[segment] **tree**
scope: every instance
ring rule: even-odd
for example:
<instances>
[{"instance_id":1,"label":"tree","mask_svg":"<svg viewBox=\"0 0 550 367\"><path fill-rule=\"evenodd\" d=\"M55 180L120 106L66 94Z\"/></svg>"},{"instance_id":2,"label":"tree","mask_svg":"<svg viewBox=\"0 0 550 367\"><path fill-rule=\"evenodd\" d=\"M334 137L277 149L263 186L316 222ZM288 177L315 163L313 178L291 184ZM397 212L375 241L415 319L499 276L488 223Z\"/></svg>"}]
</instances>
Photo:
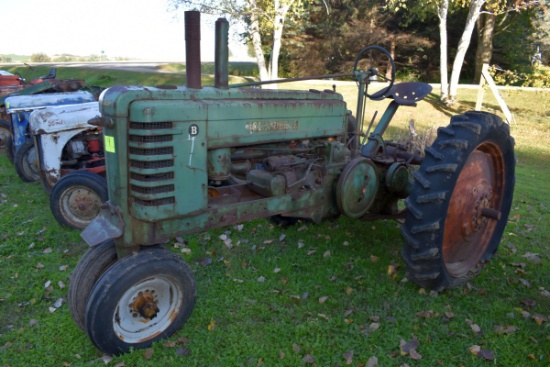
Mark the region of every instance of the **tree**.
<instances>
[{"instance_id":1,"label":"tree","mask_svg":"<svg viewBox=\"0 0 550 367\"><path fill-rule=\"evenodd\" d=\"M51 61L49 56L43 53L35 53L30 56L30 61L33 62L47 62Z\"/></svg>"},{"instance_id":2,"label":"tree","mask_svg":"<svg viewBox=\"0 0 550 367\"><path fill-rule=\"evenodd\" d=\"M177 8L181 6L188 9L195 8L205 13L227 16L234 22L240 22L246 27L247 31L245 35L252 44L259 70L261 80L277 79L279 70L279 60L282 44L282 38L285 22L290 15L299 16L304 0L245 0L241 2L236 2L232 0L207 0L200 2L193 0L172 0L172 4ZM269 62L263 48L267 43L271 45L268 50ZM266 42L266 36L271 36L271 42Z\"/></svg>"},{"instance_id":3,"label":"tree","mask_svg":"<svg viewBox=\"0 0 550 367\"><path fill-rule=\"evenodd\" d=\"M449 104L453 104L456 98L460 74L466 53L470 43L471 37L475 27L476 22L480 14L481 8L486 1L487 0L471 0L469 7L468 15L462 36L459 42L456 55L453 64L451 77L449 87L449 94L447 98L442 100Z\"/></svg>"},{"instance_id":4,"label":"tree","mask_svg":"<svg viewBox=\"0 0 550 367\"><path fill-rule=\"evenodd\" d=\"M389 7L395 11L400 9L404 9L411 13L424 17L430 12L436 10L439 18L440 30L440 46L441 96L441 100L446 103L452 104L456 98L459 79L462 67L474 28L482 6L487 0L450 0L414 0L386 0ZM448 71L447 73L447 27L446 23L450 5L454 5L460 7L469 7L469 11L462 34L457 47L457 51L454 59L450 81L447 86Z\"/></svg>"},{"instance_id":5,"label":"tree","mask_svg":"<svg viewBox=\"0 0 550 367\"><path fill-rule=\"evenodd\" d=\"M493 40L495 35L499 32L505 31L517 17L520 12L542 6L541 1L535 0L489 0L484 5L481 13L477 21L477 46L475 60L475 65L474 82L479 83L481 76L481 72L483 64L491 62L493 51Z\"/></svg>"}]
</instances>

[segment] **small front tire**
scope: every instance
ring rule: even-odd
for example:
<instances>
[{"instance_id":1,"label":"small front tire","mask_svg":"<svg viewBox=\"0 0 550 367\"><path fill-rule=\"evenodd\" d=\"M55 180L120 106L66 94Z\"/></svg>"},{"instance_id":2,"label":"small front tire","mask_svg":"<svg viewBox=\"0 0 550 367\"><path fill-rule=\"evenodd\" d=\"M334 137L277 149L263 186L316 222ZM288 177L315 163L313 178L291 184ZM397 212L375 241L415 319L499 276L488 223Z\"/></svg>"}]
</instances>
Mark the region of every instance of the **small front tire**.
<instances>
[{"instance_id":1,"label":"small front tire","mask_svg":"<svg viewBox=\"0 0 550 367\"><path fill-rule=\"evenodd\" d=\"M106 270L110 268L117 260L117 253L113 241L109 241L96 246L89 248L80 259L78 263L70 277L68 296L68 306L72 317L81 330L86 331L85 326L85 315L87 300L93 288L96 283Z\"/></svg>"},{"instance_id":2,"label":"small front tire","mask_svg":"<svg viewBox=\"0 0 550 367\"><path fill-rule=\"evenodd\" d=\"M26 140L19 148L16 152L14 158L14 165L17 173L22 180L26 182L34 182L40 179L39 171L38 158L36 149L33 140Z\"/></svg>"},{"instance_id":3,"label":"small front tire","mask_svg":"<svg viewBox=\"0 0 550 367\"><path fill-rule=\"evenodd\" d=\"M107 354L118 354L127 352L132 348L137 349L149 347L153 342L170 336L183 326L191 314L196 300L196 283L190 267L178 255L164 249L156 247L144 249L121 259L108 269L94 286L87 303L86 312L86 329L89 337L96 347Z\"/></svg>"},{"instance_id":4,"label":"small front tire","mask_svg":"<svg viewBox=\"0 0 550 367\"><path fill-rule=\"evenodd\" d=\"M53 215L60 224L75 229L84 229L99 213L101 203L108 201L108 192L106 180L97 174L85 171L78 171L63 176L55 185L52 190L50 198L50 205Z\"/></svg>"}]
</instances>

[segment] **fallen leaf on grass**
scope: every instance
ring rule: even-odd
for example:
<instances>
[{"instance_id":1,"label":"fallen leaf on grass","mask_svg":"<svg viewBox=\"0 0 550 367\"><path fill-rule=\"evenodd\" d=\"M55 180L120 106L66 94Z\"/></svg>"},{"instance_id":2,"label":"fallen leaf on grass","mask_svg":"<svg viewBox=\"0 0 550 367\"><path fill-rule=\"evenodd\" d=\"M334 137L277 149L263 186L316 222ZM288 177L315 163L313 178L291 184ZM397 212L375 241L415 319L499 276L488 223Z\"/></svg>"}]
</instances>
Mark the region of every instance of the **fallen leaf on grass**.
<instances>
[{"instance_id":1,"label":"fallen leaf on grass","mask_svg":"<svg viewBox=\"0 0 550 367\"><path fill-rule=\"evenodd\" d=\"M32 319L29 321L29 325L32 327L34 327L37 323L38 325L38 320L34 319Z\"/></svg>"},{"instance_id":2,"label":"fallen leaf on grass","mask_svg":"<svg viewBox=\"0 0 550 367\"><path fill-rule=\"evenodd\" d=\"M537 325L541 325L546 322L548 322L548 318L543 315L539 314L534 314L532 317L534 321L535 321Z\"/></svg>"},{"instance_id":3,"label":"fallen leaf on grass","mask_svg":"<svg viewBox=\"0 0 550 367\"><path fill-rule=\"evenodd\" d=\"M59 298L54 304L53 306L56 308L58 308L62 306L63 302L63 298Z\"/></svg>"},{"instance_id":4,"label":"fallen leaf on grass","mask_svg":"<svg viewBox=\"0 0 550 367\"><path fill-rule=\"evenodd\" d=\"M420 317L426 318L430 318L434 317L435 313L434 311L430 310L426 311L417 312L416 315Z\"/></svg>"},{"instance_id":5,"label":"fallen leaf on grass","mask_svg":"<svg viewBox=\"0 0 550 367\"><path fill-rule=\"evenodd\" d=\"M124 367L125 365L124 361L120 362L113 366L116 367Z\"/></svg>"},{"instance_id":6,"label":"fallen leaf on grass","mask_svg":"<svg viewBox=\"0 0 550 367\"><path fill-rule=\"evenodd\" d=\"M63 265L59 267L60 272L61 271L64 271L68 269L68 265Z\"/></svg>"},{"instance_id":7,"label":"fallen leaf on grass","mask_svg":"<svg viewBox=\"0 0 550 367\"><path fill-rule=\"evenodd\" d=\"M525 286L529 288L531 287L531 283L527 280L522 278L518 278L521 283Z\"/></svg>"},{"instance_id":8,"label":"fallen leaf on grass","mask_svg":"<svg viewBox=\"0 0 550 367\"><path fill-rule=\"evenodd\" d=\"M481 347L477 345L475 345L467 349L471 352L470 353L476 356L481 359L485 359L486 361L490 361L494 360L494 354L493 352L489 350L481 349Z\"/></svg>"},{"instance_id":9,"label":"fallen leaf on grass","mask_svg":"<svg viewBox=\"0 0 550 367\"><path fill-rule=\"evenodd\" d=\"M513 326L507 326L505 327L501 325L497 325L494 329L495 333L500 334L508 334L516 332L518 330L517 327Z\"/></svg>"},{"instance_id":10,"label":"fallen leaf on grass","mask_svg":"<svg viewBox=\"0 0 550 367\"><path fill-rule=\"evenodd\" d=\"M378 323L371 323L369 326L369 333L372 333L376 331L380 326L380 324Z\"/></svg>"},{"instance_id":11,"label":"fallen leaf on grass","mask_svg":"<svg viewBox=\"0 0 550 367\"><path fill-rule=\"evenodd\" d=\"M331 256L331 253L328 249L323 255L324 258L327 258Z\"/></svg>"},{"instance_id":12,"label":"fallen leaf on grass","mask_svg":"<svg viewBox=\"0 0 550 367\"><path fill-rule=\"evenodd\" d=\"M532 308L537 305L537 302L533 300L529 299L526 299L521 302L526 305L528 307Z\"/></svg>"},{"instance_id":13,"label":"fallen leaf on grass","mask_svg":"<svg viewBox=\"0 0 550 367\"><path fill-rule=\"evenodd\" d=\"M404 341L406 340L401 339L400 344L400 349L401 355L405 356L406 355L410 353L411 353L412 350L417 350L415 349L419 346L419 342L416 340L414 340L414 339L408 342Z\"/></svg>"},{"instance_id":14,"label":"fallen leaf on grass","mask_svg":"<svg viewBox=\"0 0 550 367\"><path fill-rule=\"evenodd\" d=\"M324 303L328 300L329 297L327 296L323 296L319 298L319 303L323 304Z\"/></svg>"},{"instance_id":15,"label":"fallen leaf on grass","mask_svg":"<svg viewBox=\"0 0 550 367\"><path fill-rule=\"evenodd\" d=\"M300 353L301 349L298 345L294 343L293 345L292 343L292 347L293 349L296 353Z\"/></svg>"},{"instance_id":16,"label":"fallen leaf on grass","mask_svg":"<svg viewBox=\"0 0 550 367\"><path fill-rule=\"evenodd\" d=\"M144 359L146 360L150 360L153 354L154 350L151 348L147 348L144 353L143 356Z\"/></svg>"},{"instance_id":17,"label":"fallen leaf on grass","mask_svg":"<svg viewBox=\"0 0 550 367\"><path fill-rule=\"evenodd\" d=\"M415 360L419 360L422 359L422 355L421 355L414 349L410 351L410 357Z\"/></svg>"},{"instance_id":18,"label":"fallen leaf on grass","mask_svg":"<svg viewBox=\"0 0 550 367\"><path fill-rule=\"evenodd\" d=\"M315 358L311 355L307 354L307 355L303 357L302 362L305 364L314 364L315 362Z\"/></svg>"},{"instance_id":19,"label":"fallen leaf on grass","mask_svg":"<svg viewBox=\"0 0 550 367\"><path fill-rule=\"evenodd\" d=\"M44 252L42 253L47 254L52 252L52 248L47 248L42 251Z\"/></svg>"},{"instance_id":20,"label":"fallen leaf on grass","mask_svg":"<svg viewBox=\"0 0 550 367\"><path fill-rule=\"evenodd\" d=\"M109 364L113 359L113 357L109 355L103 355L101 358L101 359L104 363L105 364Z\"/></svg>"},{"instance_id":21,"label":"fallen leaf on grass","mask_svg":"<svg viewBox=\"0 0 550 367\"><path fill-rule=\"evenodd\" d=\"M549 298L550 298L550 292L544 289L539 293L544 297Z\"/></svg>"},{"instance_id":22,"label":"fallen leaf on grass","mask_svg":"<svg viewBox=\"0 0 550 367\"><path fill-rule=\"evenodd\" d=\"M346 361L346 365L351 365L353 362L353 358L354 352L355 351L351 350L344 353L343 352L343 357L344 357Z\"/></svg>"},{"instance_id":23,"label":"fallen leaf on grass","mask_svg":"<svg viewBox=\"0 0 550 367\"><path fill-rule=\"evenodd\" d=\"M212 319L209 324L207 328L210 332L211 331L216 327L216 321Z\"/></svg>"},{"instance_id":24,"label":"fallen leaf on grass","mask_svg":"<svg viewBox=\"0 0 550 367\"><path fill-rule=\"evenodd\" d=\"M365 367L378 367L378 361L377 357L373 356L369 358Z\"/></svg>"},{"instance_id":25,"label":"fallen leaf on grass","mask_svg":"<svg viewBox=\"0 0 550 367\"><path fill-rule=\"evenodd\" d=\"M176 353L181 356L187 356L191 354L191 351L187 348L180 348L176 350Z\"/></svg>"},{"instance_id":26,"label":"fallen leaf on grass","mask_svg":"<svg viewBox=\"0 0 550 367\"><path fill-rule=\"evenodd\" d=\"M476 324L471 324L470 326L473 332L477 334L479 334L481 332L481 328Z\"/></svg>"},{"instance_id":27,"label":"fallen leaf on grass","mask_svg":"<svg viewBox=\"0 0 550 367\"><path fill-rule=\"evenodd\" d=\"M541 259L537 256L540 254L536 253L527 252L527 253L522 256L526 258L529 260L538 265L539 264L541 263Z\"/></svg>"}]
</instances>

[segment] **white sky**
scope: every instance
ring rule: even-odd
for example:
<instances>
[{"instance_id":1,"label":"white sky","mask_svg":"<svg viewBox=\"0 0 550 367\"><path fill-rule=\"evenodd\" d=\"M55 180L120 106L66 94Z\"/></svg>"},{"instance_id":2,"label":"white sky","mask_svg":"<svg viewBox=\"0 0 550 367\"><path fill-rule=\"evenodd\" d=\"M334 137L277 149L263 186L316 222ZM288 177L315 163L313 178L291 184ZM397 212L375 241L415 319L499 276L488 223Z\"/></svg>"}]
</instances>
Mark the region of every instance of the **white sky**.
<instances>
[{"instance_id":1,"label":"white sky","mask_svg":"<svg viewBox=\"0 0 550 367\"><path fill-rule=\"evenodd\" d=\"M101 55L102 50L107 57L129 57L160 61L185 61L185 42L183 10L169 11L168 0L2 0L0 7L0 23L4 31L0 47L0 54L11 54L30 55L34 53L44 53L50 55L65 53L82 56L87 56L92 54ZM212 61L214 50L214 22L217 17L211 18L201 14L201 56L203 61ZM235 55L245 53L236 42L230 42L231 52Z\"/></svg>"}]
</instances>

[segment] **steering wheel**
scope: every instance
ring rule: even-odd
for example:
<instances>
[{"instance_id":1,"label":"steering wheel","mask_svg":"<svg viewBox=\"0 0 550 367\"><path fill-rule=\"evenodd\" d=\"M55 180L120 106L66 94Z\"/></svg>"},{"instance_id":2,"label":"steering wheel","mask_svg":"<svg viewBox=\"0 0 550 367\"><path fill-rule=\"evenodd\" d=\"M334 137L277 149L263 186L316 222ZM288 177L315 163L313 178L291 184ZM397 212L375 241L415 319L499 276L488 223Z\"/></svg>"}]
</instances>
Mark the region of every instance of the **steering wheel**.
<instances>
[{"instance_id":1,"label":"steering wheel","mask_svg":"<svg viewBox=\"0 0 550 367\"><path fill-rule=\"evenodd\" d=\"M389 92L395 82L396 72L395 64L393 59L388 51L382 47L378 46L367 46L359 52L355 60L353 72L357 76L358 64L364 54L368 52L369 62L369 67L366 71L367 76L366 78L370 80L371 78L383 80L389 82L389 85L381 90L371 94L365 93L365 95L371 99L376 100L383 98L386 93ZM383 60L386 67L389 63L391 67L391 78L386 77L385 73L379 73L377 65L381 65L380 60L376 65L373 56L373 51L382 53L385 57Z\"/></svg>"}]
</instances>

